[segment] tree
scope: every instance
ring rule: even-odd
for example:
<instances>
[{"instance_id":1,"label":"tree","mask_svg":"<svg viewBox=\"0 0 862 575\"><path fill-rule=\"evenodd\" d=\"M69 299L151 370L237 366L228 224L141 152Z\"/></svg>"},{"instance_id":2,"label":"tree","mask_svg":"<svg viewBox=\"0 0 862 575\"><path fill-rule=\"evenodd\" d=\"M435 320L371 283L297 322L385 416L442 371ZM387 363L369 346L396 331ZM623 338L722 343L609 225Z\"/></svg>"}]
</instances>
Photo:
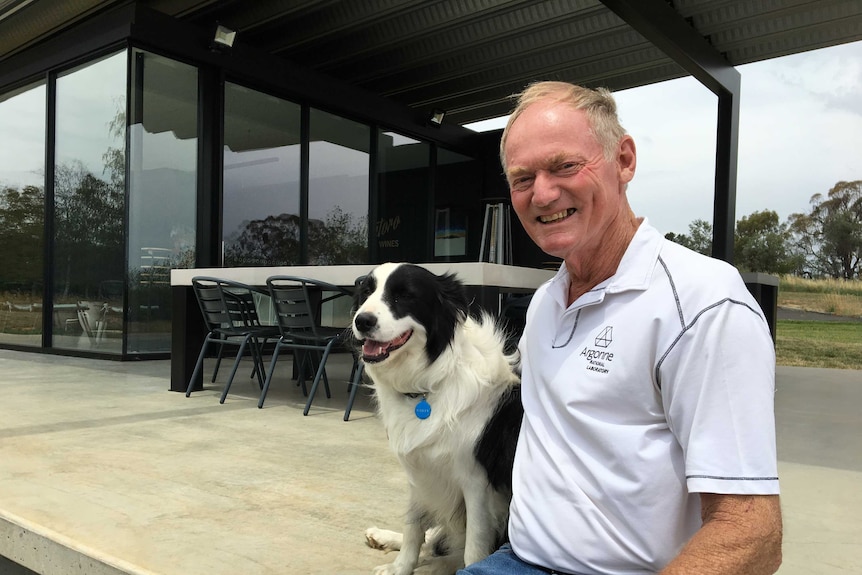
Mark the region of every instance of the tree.
<instances>
[{"instance_id":1,"label":"tree","mask_svg":"<svg viewBox=\"0 0 862 575\"><path fill-rule=\"evenodd\" d=\"M713 233L711 224L701 219L695 219L689 226L689 235L669 233L665 235L666 239L684 246L692 250L705 255L711 255L712 251L712 243Z\"/></svg>"},{"instance_id":2,"label":"tree","mask_svg":"<svg viewBox=\"0 0 862 575\"><path fill-rule=\"evenodd\" d=\"M791 252L789 245L791 238L787 223L780 224L778 214L771 210L763 210L742 217L736 224L734 250L734 264L742 271L783 274L801 271L804 260Z\"/></svg>"},{"instance_id":3,"label":"tree","mask_svg":"<svg viewBox=\"0 0 862 575\"><path fill-rule=\"evenodd\" d=\"M814 194L810 200L811 210L806 214L792 214L789 219L796 253L803 258L813 274L848 279L862 277L862 179L850 182L842 181L835 184L825 197L821 194Z\"/></svg>"}]
</instances>

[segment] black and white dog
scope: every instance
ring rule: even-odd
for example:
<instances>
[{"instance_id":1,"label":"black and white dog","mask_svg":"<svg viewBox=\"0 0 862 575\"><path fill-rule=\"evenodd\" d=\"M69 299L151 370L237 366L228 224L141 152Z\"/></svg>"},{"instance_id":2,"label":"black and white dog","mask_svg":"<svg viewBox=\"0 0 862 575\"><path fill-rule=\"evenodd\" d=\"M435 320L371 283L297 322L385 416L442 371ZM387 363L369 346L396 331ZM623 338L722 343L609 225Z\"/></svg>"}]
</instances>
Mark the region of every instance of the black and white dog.
<instances>
[{"instance_id":1,"label":"black and white dog","mask_svg":"<svg viewBox=\"0 0 862 575\"><path fill-rule=\"evenodd\" d=\"M407 575L413 573L448 575L489 555L505 536L511 490L512 463L523 412L515 369L516 357L504 354L504 334L488 314L472 318L464 286L454 275L436 275L417 265L386 263L374 269L359 286L352 332L362 343L362 359L373 382L378 411L391 446L405 470L411 487L403 534L374 528L365 531L369 546L399 551L394 563L376 567L375 575Z\"/></svg>"}]
</instances>

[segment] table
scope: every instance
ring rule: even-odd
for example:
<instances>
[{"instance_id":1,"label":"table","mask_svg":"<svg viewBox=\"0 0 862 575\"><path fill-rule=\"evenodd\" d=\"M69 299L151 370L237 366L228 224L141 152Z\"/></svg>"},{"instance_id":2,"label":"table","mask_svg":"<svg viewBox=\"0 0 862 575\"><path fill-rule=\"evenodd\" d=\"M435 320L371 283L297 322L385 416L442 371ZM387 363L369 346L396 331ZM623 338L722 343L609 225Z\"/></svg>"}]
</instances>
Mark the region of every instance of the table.
<instances>
[{"instance_id":1,"label":"table","mask_svg":"<svg viewBox=\"0 0 862 575\"><path fill-rule=\"evenodd\" d=\"M192 278L196 276L212 276L240 282L253 286L264 287L268 277L275 275L289 275L307 277L349 288L353 287L356 279L370 272L376 265L371 263L362 265L300 266L176 269L171 270L172 314L171 375L170 390L185 392L194 368L195 361L206 332L191 284ZM554 275L557 271L522 267L483 262L464 262L460 263L426 263L418 264L436 274L454 273L464 282L475 306L488 310L495 315L499 314L503 293L530 293ZM200 389L201 383L196 382L195 389Z\"/></svg>"}]
</instances>

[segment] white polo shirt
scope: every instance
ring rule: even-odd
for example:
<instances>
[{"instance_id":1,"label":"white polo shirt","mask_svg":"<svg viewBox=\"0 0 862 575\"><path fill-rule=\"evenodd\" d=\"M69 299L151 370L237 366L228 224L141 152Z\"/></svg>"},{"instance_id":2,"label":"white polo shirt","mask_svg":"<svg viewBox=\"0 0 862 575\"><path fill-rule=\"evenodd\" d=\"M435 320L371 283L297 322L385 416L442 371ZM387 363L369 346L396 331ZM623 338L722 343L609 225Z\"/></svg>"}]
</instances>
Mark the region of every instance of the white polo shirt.
<instances>
[{"instance_id":1,"label":"white polo shirt","mask_svg":"<svg viewBox=\"0 0 862 575\"><path fill-rule=\"evenodd\" d=\"M668 563L701 525L699 493L746 494L778 494L774 415L774 348L766 320L734 267L667 241L644 219L625 254L615 275L567 306L568 277L565 268L536 291L528 311L526 328L521 340L524 418L515 461L509 537L516 554L525 561L566 572L586 575L655 573Z\"/></svg>"}]
</instances>

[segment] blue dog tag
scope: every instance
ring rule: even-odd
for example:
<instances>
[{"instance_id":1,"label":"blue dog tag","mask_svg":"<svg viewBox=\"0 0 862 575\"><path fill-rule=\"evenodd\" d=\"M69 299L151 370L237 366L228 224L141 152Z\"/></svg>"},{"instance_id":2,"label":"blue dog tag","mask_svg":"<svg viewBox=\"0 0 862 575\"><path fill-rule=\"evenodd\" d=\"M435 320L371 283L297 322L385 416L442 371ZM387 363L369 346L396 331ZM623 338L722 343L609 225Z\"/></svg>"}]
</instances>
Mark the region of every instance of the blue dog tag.
<instances>
[{"instance_id":1,"label":"blue dog tag","mask_svg":"<svg viewBox=\"0 0 862 575\"><path fill-rule=\"evenodd\" d=\"M415 408L415 413L416 417L423 420L428 418L431 413L431 407L424 397L418 402Z\"/></svg>"}]
</instances>

